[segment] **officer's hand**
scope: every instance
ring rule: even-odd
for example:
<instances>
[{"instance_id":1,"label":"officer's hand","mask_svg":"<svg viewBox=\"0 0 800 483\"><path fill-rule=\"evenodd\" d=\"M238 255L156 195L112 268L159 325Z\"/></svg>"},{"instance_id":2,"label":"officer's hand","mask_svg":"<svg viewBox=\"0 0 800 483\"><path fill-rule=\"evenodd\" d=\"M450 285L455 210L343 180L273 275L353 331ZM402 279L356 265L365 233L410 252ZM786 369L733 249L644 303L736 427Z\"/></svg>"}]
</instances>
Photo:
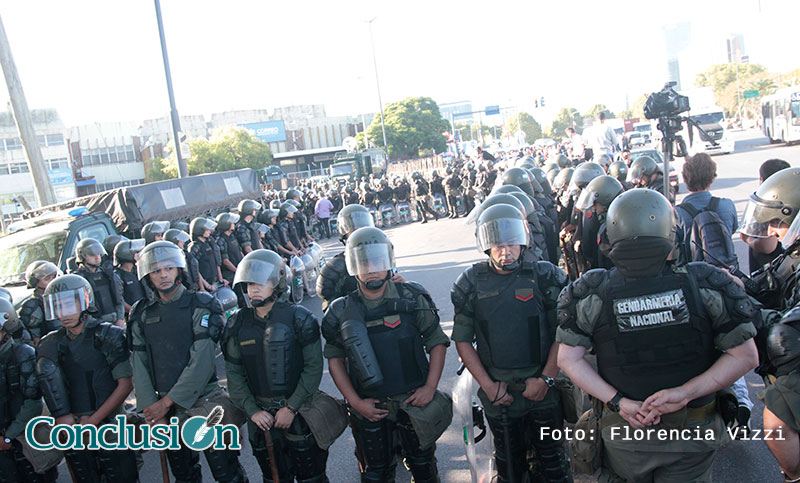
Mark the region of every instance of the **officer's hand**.
<instances>
[{"instance_id":1,"label":"officer's hand","mask_svg":"<svg viewBox=\"0 0 800 483\"><path fill-rule=\"evenodd\" d=\"M396 273L391 277L391 281L395 283L405 283L406 281L406 279L401 275L402 274Z\"/></svg>"},{"instance_id":2,"label":"officer's hand","mask_svg":"<svg viewBox=\"0 0 800 483\"><path fill-rule=\"evenodd\" d=\"M154 424L158 420L164 418L169 410L170 406L168 403L169 402L167 397L163 397L165 398L160 399L146 408L144 409L143 413L145 417L147 422Z\"/></svg>"},{"instance_id":3,"label":"officer's hand","mask_svg":"<svg viewBox=\"0 0 800 483\"><path fill-rule=\"evenodd\" d=\"M549 389L544 380L538 377L526 378L526 386L522 396L532 401L540 401L544 399Z\"/></svg>"},{"instance_id":4,"label":"officer's hand","mask_svg":"<svg viewBox=\"0 0 800 483\"><path fill-rule=\"evenodd\" d=\"M360 399L354 404L350 405L355 408L363 417L372 422L376 422L381 420L389 414L388 410L380 409L375 406L379 401L376 399L369 398L367 399Z\"/></svg>"},{"instance_id":5,"label":"officer's hand","mask_svg":"<svg viewBox=\"0 0 800 483\"><path fill-rule=\"evenodd\" d=\"M295 417L294 413L287 408L283 407L276 413L274 427L282 429L288 429L292 423Z\"/></svg>"},{"instance_id":6,"label":"officer's hand","mask_svg":"<svg viewBox=\"0 0 800 483\"><path fill-rule=\"evenodd\" d=\"M576 240L574 244L574 251L576 252L580 252L581 242L580 240Z\"/></svg>"},{"instance_id":7,"label":"officer's hand","mask_svg":"<svg viewBox=\"0 0 800 483\"><path fill-rule=\"evenodd\" d=\"M124 320L117 320L115 323L116 326L122 328L122 329L126 329L126 326Z\"/></svg>"},{"instance_id":8,"label":"officer's hand","mask_svg":"<svg viewBox=\"0 0 800 483\"><path fill-rule=\"evenodd\" d=\"M82 425L88 425L99 426L100 422L100 421L94 419L93 415L91 416L81 416L80 419L79 423Z\"/></svg>"},{"instance_id":9,"label":"officer's hand","mask_svg":"<svg viewBox=\"0 0 800 483\"><path fill-rule=\"evenodd\" d=\"M434 396L436 388L424 385L414 390L413 394L404 402L410 404L414 406L421 407L427 406L432 400Z\"/></svg>"},{"instance_id":10,"label":"officer's hand","mask_svg":"<svg viewBox=\"0 0 800 483\"><path fill-rule=\"evenodd\" d=\"M0 435L0 451L6 451L12 448L12 443L5 443L6 436L4 435Z\"/></svg>"},{"instance_id":11,"label":"officer's hand","mask_svg":"<svg viewBox=\"0 0 800 483\"><path fill-rule=\"evenodd\" d=\"M642 428L647 424L656 424L654 423L644 423L643 418L640 411L642 404L640 401L634 401L626 398L622 398L619 403L620 407L619 413L633 428L638 429Z\"/></svg>"},{"instance_id":12,"label":"officer's hand","mask_svg":"<svg viewBox=\"0 0 800 483\"><path fill-rule=\"evenodd\" d=\"M74 415L70 413L71 414L64 415L60 417L55 419L55 425L73 425L77 424Z\"/></svg>"},{"instance_id":13,"label":"officer's hand","mask_svg":"<svg viewBox=\"0 0 800 483\"><path fill-rule=\"evenodd\" d=\"M228 287L230 285L228 281L228 280L223 279L222 282L225 287Z\"/></svg>"},{"instance_id":14,"label":"officer's hand","mask_svg":"<svg viewBox=\"0 0 800 483\"><path fill-rule=\"evenodd\" d=\"M483 389L492 404L498 406L508 406L513 403L514 399L508 392L507 383L500 381L494 382L488 387Z\"/></svg>"},{"instance_id":15,"label":"officer's hand","mask_svg":"<svg viewBox=\"0 0 800 483\"><path fill-rule=\"evenodd\" d=\"M259 427L262 431L270 429L274 423L275 419L271 414L266 411L259 411L255 413L249 418Z\"/></svg>"},{"instance_id":16,"label":"officer's hand","mask_svg":"<svg viewBox=\"0 0 800 483\"><path fill-rule=\"evenodd\" d=\"M688 404L689 400L685 390L681 387L676 387L659 391L647 398L644 402L641 409L641 413L646 416L644 420L644 424L657 424L654 421L662 415L672 413L681 410Z\"/></svg>"}]
</instances>

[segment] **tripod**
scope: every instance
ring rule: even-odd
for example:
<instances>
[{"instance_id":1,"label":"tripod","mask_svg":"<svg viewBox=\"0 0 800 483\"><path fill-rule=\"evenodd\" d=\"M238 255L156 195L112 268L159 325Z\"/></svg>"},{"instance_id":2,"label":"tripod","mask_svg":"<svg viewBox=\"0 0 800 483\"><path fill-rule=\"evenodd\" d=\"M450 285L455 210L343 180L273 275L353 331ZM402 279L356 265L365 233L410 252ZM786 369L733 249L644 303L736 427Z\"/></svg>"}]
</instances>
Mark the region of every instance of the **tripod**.
<instances>
[{"instance_id":1,"label":"tripod","mask_svg":"<svg viewBox=\"0 0 800 483\"><path fill-rule=\"evenodd\" d=\"M669 193L669 163L674 160L675 147L677 144L677 155L682 158L688 154L686 144L681 135L679 134L683 126L683 122L686 122L688 126L689 145L691 146L693 139L693 133L692 128L696 128L703 140L709 142L712 146L717 147L718 143L711 138L699 125L697 122L689 117L677 117L663 117L658 119L657 127L662 133L662 147L664 178L664 194Z\"/></svg>"}]
</instances>

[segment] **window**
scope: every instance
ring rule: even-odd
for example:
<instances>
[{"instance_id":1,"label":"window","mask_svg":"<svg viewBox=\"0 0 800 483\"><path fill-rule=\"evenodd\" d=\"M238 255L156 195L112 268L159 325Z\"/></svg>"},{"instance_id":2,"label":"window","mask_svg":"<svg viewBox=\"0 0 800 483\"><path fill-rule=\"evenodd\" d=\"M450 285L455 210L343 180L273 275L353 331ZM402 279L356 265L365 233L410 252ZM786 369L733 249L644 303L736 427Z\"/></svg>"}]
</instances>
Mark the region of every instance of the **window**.
<instances>
[{"instance_id":1,"label":"window","mask_svg":"<svg viewBox=\"0 0 800 483\"><path fill-rule=\"evenodd\" d=\"M65 144L64 139L62 134L58 133L56 134L48 134L44 137L46 137L47 145L50 146L64 145Z\"/></svg>"},{"instance_id":2,"label":"window","mask_svg":"<svg viewBox=\"0 0 800 483\"><path fill-rule=\"evenodd\" d=\"M0 165L0 175L5 175L9 174L9 165Z\"/></svg>"},{"instance_id":3,"label":"window","mask_svg":"<svg viewBox=\"0 0 800 483\"><path fill-rule=\"evenodd\" d=\"M18 138L9 138L5 140L6 148L7 151L22 149L22 144L20 139Z\"/></svg>"},{"instance_id":4,"label":"window","mask_svg":"<svg viewBox=\"0 0 800 483\"><path fill-rule=\"evenodd\" d=\"M97 223L89 226L79 231L78 235L78 239L83 240L83 239L92 238L101 242L102 243L109 234L107 229L105 225Z\"/></svg>"},{"instance_id":5,"label":"window","mask_svg":"<svg viewBox=\"0 0 800 483\"><path fill-rule=\"evenodd\" d=\"M46 146L46 142L45 137L44 135L37 135L37 142L41 148Z\"/></svg>"},{"instance_id":6,"label":"window","mask_svg":"<svg viewBox=\"0 0 800 483\"><path fill-rule=\"evenodd\" d=\"M9 165L11 174L29 173L29 169L27 163L13 163Z\"/></svg>"},{"instance_id":7,"label":"window","mask_svg":"<svg viewBox=\"0 0 800 483\"><path fill-rule=\"evenodd\" d=\"M60 158L56 159L48 160L50 167L51 170L69 168L69 164L66 158Z\"/></svg>"}]
</instances>

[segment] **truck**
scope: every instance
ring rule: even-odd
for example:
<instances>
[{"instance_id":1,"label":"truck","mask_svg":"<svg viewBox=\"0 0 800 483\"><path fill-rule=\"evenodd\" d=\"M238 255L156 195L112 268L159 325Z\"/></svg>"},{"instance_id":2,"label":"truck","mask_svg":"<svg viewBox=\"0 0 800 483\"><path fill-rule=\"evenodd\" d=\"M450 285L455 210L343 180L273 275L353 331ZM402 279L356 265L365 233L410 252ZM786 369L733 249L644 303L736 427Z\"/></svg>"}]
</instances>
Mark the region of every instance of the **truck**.
<instances>
[{"instance_id":1,"label":"truck","mask_svg":"<svg viewBox=\"0 0 800 483\"><path fill-rule=\"evenodd\" d=\"M351 153L337 153L329 169L329 175L331 179L341 185L352 183L356 180L368 175L381 176L386 170L387 161L384 151L378 148L374 148Z\"/></svg>"},{"instance_id":2,"label":"truck","mask_svg":"<svg viewBox=\"0 0 800 483\"><path fill-rule=\"evenodd\" d=\"M16 305L29 291L25 289L24 273L30 262L47 259L66 273L68 260L73 256L78 242L86 238L94 238L101 242L110 234L119 234L132 238L139 238L141 227L152 221L186 222L197 216L213 216L220 212L233 210L242 199L261 199L263 195L259 183L259 173L251 169L207 174L114 189L24 212L23 219L10 225L7 235L0 237L0 285L9 289Z\"/></svg>"},{"instance_id":3,"label":"truck","mask_svg":"<svg viewBox=\"0 0 800 483\"><path fill-rule=\"evenodd\" d=\"M723 108L717 105L711 87L702 87L680 91L680 94L688 96L691 108L688 114L690 118L696 122L717 144L717 147L702 139L696 129L693 133L693 138L692 146L688 146L689 139L688 134L688 126L685 126L682 134L690 153L706 152L710 154L721 153L729 154L734 152L735 146L735 141L729 129Z\"/></svg>"}]
</instances>

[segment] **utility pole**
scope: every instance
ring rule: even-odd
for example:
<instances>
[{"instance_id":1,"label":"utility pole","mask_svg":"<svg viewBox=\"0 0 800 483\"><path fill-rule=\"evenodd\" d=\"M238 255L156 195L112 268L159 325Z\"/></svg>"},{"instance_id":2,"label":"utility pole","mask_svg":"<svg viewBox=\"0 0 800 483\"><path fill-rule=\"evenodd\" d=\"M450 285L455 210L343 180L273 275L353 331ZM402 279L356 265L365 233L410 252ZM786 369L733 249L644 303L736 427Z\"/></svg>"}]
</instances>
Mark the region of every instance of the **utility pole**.
<instances>
[{"instance_id":1,"label":"utility pole","mask_svg":"<svg viewBox=\"0 0 800 483\"><path fill-rule=\"evenodd\" d=\"M378 73L375 51L374 40L371 26L373 21L378 17L373 17L368 23L371 43L373 62L374 66L377 89L380 111L381 124L383 136L385 156L388 164L389 159L387 138L386 133L384 119L383 110Z\"/></svg>"},{"instance_id":2,"label":"utility pole","mask_svg":"<svg viewBox=\"0 0 800 483\"><path fill-rule=\"evenodd\" d=\"M40 148L37 141L32 119L11 51L7 36L1 18L0 20L0 59L13 111L13 116L19 132L22 143L25 149L29 170L33 179L34 188L41 207L56 203L56 197L47 171L45 167Z\"/></svg>"},{"instance_id":3,"label":"utility pole","mask_svg":"<svg viewBox=\"0 0 800 483\"><path fill-rule=\"evenodd\" d=\"M181 152L181 145L179 135L180 129L180 120L176 106L174 96L169 63L162 19L160 4L160 0L155 0L155 5L159 34L169 98L170 106L170 112L173 134L173 138L177 160L179 176L181 178L188 177L188 169L186 160L183 159Z\"/></svg>"}]
</instances>

